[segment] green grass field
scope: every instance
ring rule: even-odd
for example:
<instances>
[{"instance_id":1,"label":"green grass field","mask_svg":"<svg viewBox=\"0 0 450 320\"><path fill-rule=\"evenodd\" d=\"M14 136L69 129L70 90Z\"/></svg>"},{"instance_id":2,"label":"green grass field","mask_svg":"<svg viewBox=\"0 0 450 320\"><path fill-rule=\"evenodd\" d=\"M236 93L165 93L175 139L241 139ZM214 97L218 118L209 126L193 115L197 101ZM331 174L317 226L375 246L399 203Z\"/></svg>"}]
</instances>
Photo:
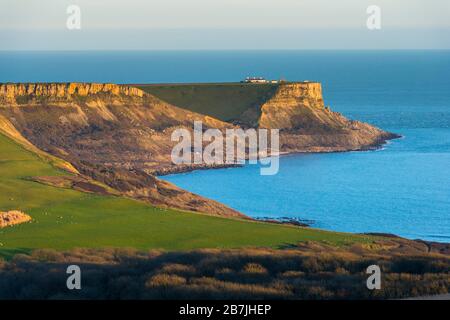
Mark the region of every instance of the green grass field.
<instances>
[{"instance_id":1,"label":"green grass field","mask_svg":"<svg viewBox=\"0 0 450 320\"><path fill-rule=\"evenodd\" d=\"M34 219L29 223L0 229L0 255L7 258L18 252L27 252L37 248L70 249L76 247L96 248L111 247L131 247L139 249L156 248L170 250L181 250L199 248L231 248L255 246L280 247L307 240L324 241L331 244L341 245L347 243L372 241L371 237L262 223L228 219L187 212L160 209L141 202L121 197L103 196L79 192L74 190L52 187L28 180L27 177L60 175L67 174L56 169L0 133L0 211L17 209L29 214Z\"/></svg>"},{"instance_id":2,"label":"green grass field","mask_svg":"<svg viewBox=\"0 0 450 320\"><path fill-rule=\"evenodd\" d=\"M152 94L165 101L176 106L200 113L209 115L224 121L231 121L239 118L241 114L250 108L258 106L273 94L278 86L278 84L256 84L234 83L220 83L212 84L180 84L142 85L137 87L148 93Z\"/></svg>"}]
</instances>

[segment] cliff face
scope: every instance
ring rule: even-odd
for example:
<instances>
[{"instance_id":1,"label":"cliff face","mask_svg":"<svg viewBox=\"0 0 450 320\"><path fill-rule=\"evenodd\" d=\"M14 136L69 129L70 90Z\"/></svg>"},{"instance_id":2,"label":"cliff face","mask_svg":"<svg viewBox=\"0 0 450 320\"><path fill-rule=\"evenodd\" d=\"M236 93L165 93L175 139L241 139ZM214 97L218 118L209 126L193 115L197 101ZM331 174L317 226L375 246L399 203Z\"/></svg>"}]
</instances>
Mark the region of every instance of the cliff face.
<instances>
[{"instance_id":1,"label":"cliff face","mask_svg":"<svg viewBox=\"0 0 450 320\"><path fill-rule=\"evenodd\" d=\"M278 88L271 100L276 100L281 103L283 102L288 105L294 101L299 99L302 100L308 100L315 104L319 105L323 105L323 101L322 90L321 84L316 82L296 82L294 83L281 83Z\"/></svg>"},{"instance_id":2,"label":"cliff face","mask_svg":"<svg viewBox=\"0 0 450 320\"><path fill-rule=\"evenodd\" d=\"M320 120L313 117L324 111L324 104L322 94L322 89L319 83L289 83L285 84L281 84L273 96L260 106L261 114L259 120L259 127L263 128L296 129L306 128L312 124L314 124L314 120Z\"/></svg>"},{"instance_id":3,"label":"cliff face","mask_svg":"<svg viewBox=\"0 0 450 320\"><path fill-rule=\"evenodd\" d=\"M144 92L138 88L113 84L87 83L29 83L27 84L0 84L0 99L10 104L18 104L17 100L22 97L31 98L51 98L55 99L62 98L67 101L75 96L79 96L83 97L95 95L101 93L118 96L122 95L127 96L144 97Z\"/></svg>"}]
</instances>

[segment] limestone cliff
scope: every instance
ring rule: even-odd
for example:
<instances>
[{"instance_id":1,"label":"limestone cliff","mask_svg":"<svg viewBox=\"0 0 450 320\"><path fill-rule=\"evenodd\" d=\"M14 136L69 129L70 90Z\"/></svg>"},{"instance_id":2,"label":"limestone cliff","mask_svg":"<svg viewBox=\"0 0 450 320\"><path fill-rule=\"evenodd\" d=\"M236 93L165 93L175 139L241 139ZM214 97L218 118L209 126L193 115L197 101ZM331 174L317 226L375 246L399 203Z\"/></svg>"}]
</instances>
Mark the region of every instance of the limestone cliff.
<instances>
[{"instance_id":1,"label":"limestone cliff","mask_svg":"<svg viewBox=\"0 0 450 320\"><path fill-rule=\"evenodd\" d=\"M325 107L320 83L306 83L287 83L281 84L275 94L260 107L260 115L257 123L259 128L276 129L281 129L280 140L281 151L288 152L320 152L362 150L378 147L389 140L400 136L386 132L368 124L347 119L339 113L331 111L329 107Z\"/></svg>"},{"instance_id":2,"label":"limestone cliff","mask_svg":"<svg viewBox=\"0 0 450 320\"><path fill-rule=\"evenodd\" d=\"M261 113L258 124L262 128L294 129L298 129L310 127L312 121L321 119L323 116L328 114L324 112L324 101L323 101L321 84L317 83L288 83L280 85L274 95L261 106Z\"/></svg>"},{"instance_id":3,"label":"limestone cliff","mask_svg":"<svg viewBox=\"0 0 450 320\"><path fill-rule=\"evenodd\" d=\"M24 84L8 83L6 84L0 84L0 101L15 105L20 103L21 98L29 99L36 98L52 98L55 100L59 98L66 101L70 100L75 96L85 97L103 93L118 96L122 95L132 97L143 97L145 93L141 90L135 87L112 84L92 83L28 83Z\"/></svg>"}]
</instances>

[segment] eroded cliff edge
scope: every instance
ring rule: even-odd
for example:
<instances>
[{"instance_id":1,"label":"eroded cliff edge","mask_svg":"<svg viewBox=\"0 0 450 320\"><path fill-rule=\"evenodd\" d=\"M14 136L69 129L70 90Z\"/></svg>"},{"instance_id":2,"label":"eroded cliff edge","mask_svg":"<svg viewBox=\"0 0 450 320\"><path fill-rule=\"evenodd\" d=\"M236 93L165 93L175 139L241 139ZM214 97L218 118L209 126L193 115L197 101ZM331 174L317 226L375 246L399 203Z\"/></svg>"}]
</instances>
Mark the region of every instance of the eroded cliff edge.
<instances>
[{"instance_id":1,"label":"eroded cliff edge","mask_svg":"<svg viewBox=\"0 0 450 320\"><path fill-rule=\"evenodd\" d=\"M42 98L46 97L55 100L60 99L63 101L69 100L75 96L85 97L90 95L94 95L103 93L117 96L142 97L146 94L137 88L129 86L123 86L114 84L100 83L17 83L8 83L6 84L0 84L0 99L7 103L16 104L21 98L25 99Z\"/></svg>"},{"instance_id":2,"label":"eroded cliff edge","mask_svg":"<svg viewBox=\"0 0 450 320\"><path fill-rule=\"evenodd\" d=\"M0 84L0 129L14 139L28 142L48 154L64 160L74 166L76 173L102 183L127 196L164 206L225 216L244 217L240 213L219 203L193 194L155 177L155 173L181 172L198 168L205 165L181 166L172 163L170 155L175 142L171 141L171 134L175 129L182 128L192 131L193 121L202 121L204 129L211 128L222 130L238 126L238 122L229 123L171 105L135 87L111 84L73 83L31 83L27 84ZM280 140L281 152L314 152L360 150L378 147L387 140L397 136L361 122L350 120L324 107L320 84L314 83L286 83L279 86L276 91L261 104L243 113L241 126L248 127L244 122L253 123L254 127L280 129Z\"/></svg>"}]
</instances>

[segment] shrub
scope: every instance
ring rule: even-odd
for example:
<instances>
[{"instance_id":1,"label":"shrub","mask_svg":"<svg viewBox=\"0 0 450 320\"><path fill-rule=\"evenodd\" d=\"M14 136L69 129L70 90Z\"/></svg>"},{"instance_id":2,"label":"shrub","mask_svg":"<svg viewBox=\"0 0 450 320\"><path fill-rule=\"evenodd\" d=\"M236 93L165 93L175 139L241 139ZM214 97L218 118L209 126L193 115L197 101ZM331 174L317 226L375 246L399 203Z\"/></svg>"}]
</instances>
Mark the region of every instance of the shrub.
<instances>
[{"instance_id":1,"label":"shrub","mask_svg":"<svg viewBox=\"0 0 450 320\"><path fill-rule=\"evenodd\" d=\"M267 274L268 272L266 268L265 268L261 265L257 263L248 263L243 267L243 271L244 273L257 274Z\"/></svg>"},{"instance_id":2,"label":"shrub","mask_svg":"<svg viewBox=\"0 0 450 320\"><path fill-rule=\"evenodd\" d=\"M147 279L146 286L149 287L157 287L161 286L165 287L178 286L186 284L186 279L183 277L176 275L167 274L163 273L164 274L157 274L153 276L148 280Z\"/></svg>"}]
</instances>

